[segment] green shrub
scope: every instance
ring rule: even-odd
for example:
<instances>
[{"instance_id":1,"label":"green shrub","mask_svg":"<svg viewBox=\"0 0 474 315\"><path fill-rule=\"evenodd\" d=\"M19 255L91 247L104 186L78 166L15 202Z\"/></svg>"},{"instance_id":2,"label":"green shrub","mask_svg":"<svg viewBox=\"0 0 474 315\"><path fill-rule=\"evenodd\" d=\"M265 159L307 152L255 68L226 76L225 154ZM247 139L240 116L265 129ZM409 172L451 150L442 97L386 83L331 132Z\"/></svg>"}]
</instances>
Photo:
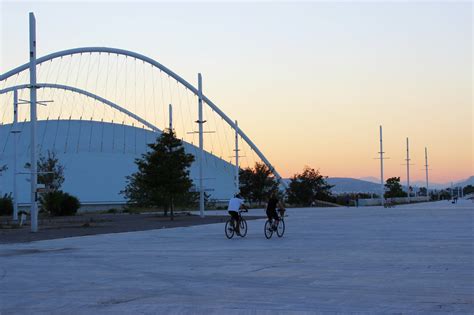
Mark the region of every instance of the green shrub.
<instances>
[{"instance_id":1,"label":"green shrub","mask_svg":"<svg viewBox=\"0 0 474 315\"><path fill-rule=\"evenodd\" d=\"M78 210L80 207L80 203L77 197L71 195L67 193L64 193L61 203L61 214L59 215L75 215Z\"/></svg>"},{"instance_id":2,"label":"green shrub","mask_svg":"<svg viewBox=\"0 0 474 315\"><path fill-rule=\"evenodd\" d=\"M13 200L11 196L11 194L6 194L2 197L0 197L0 216L9 216L13 214Z\"/></svg>"},{"instance_id":3,"label":"green shrub","mask_svg":"<svg viewBox=\"0 0 474 315\"><path fill-rule=\"evenodd\" d=\"M42 195L40 199L40 206L41 210L53 216L66 216L75 215L80 206L80 202L76 197L62 191L54 191Z\"/></svg>"},{"instance_id":4,"label":"green shrub","mask_svg":"<svg viewBox=\"0 0 474 315\"><path fill-rule=\"evenodd\" d=\"M62 196L62 192L58 191L56 192L49 192L42 195L41 196L39 202L40 211L43 212L47 213L54 216L61 212L60 207Z\"/></svg>"}]
</instances>

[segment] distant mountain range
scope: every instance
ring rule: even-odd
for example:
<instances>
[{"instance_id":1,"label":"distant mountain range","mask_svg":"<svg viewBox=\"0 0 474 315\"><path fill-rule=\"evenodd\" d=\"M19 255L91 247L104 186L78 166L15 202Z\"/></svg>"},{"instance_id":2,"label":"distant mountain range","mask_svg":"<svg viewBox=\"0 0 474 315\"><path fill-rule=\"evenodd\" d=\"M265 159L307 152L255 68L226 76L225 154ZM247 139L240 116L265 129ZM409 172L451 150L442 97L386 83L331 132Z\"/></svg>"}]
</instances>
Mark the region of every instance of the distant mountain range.
<instances>
[{"instance_id":1,"label":"distant mountain range","mask_svg":"<svg viewBox=\"0 0 474 315\"><path fill-rule=\"evenodd\" d=\"M469 178L457 182L453 182L453 186L461 186L463 187L469 185L473 185L474 187L474 176L470 176ZM429 184L431 188L438 189L443 189L448 188L451 186L451 182L443 183L430 182ZM361 180L379 184L380 183L380 179L375 177L363 177L359 179ZM426 185L425 181L415 181L410 184L417 187L425 187ZM404 183L402 178L402 184Z\"/></svg>"},{"instance_id":2,"label":"distant mountain range","mask_svg":"<svg viewBox=\"0 0 474 315\"><path fill-rule=\"evenodd\" d=\"M473 185L474 187L474 176L470 176L470 177L463 181L462 181L455 183L455 185L464 186L462 187L469 185Z\"/></svg>"},{"instance_id":3,"label":"distant mountain range","mask_svg":"<svg viewBox=\"0 0 474 315\"><path fill-rule=\"evenodd\" d=\"M361 192L368 193L380 193L380 183L376 183L372 181L350 178L344 178L332 177L327 180L330 185L335 185L331 190L335 193L357 193Z\"/></svg>"},{"instance_id":4,"label":"distant mountain range","mask_svg":"<svg viewBox=\"0 0 474 315\"><path fill-rule=\"evenodd\" d=\"M370 177L365 177L359 178L359 180L366 181L379 184L380 182L380 178L369 176Z\"/></svg>"},{"instance_id":5,"label":"distant mountain range","mask_svg":"<svg viewBox=\"0 0 474 315\"><path fill-rule=\"evenodd\" d=\"M380 184L375 183L368 181L358 179L350 178L343 178L331 177L327 179L328 184L335 186L332 189L333 193L345 193L343 192L352 193L364 192L367 193L380 193ZM289 185L290 179L282 179Z\"/></svg>"},{"instance_id":6,"label":"distant mountain range","mask_svg":"<svg viewBox=\"0 0 474 315\"><path fill-rule=\"evenodd\" d=\"M351 178L333 177L329 177L327 181L331 185L335 186L331 189L335 193L358 193L356 192L365 193L380 193L380 179L373 177L366 177L359 179ZM465 180L453 183L454 186L461 186L474 185L474 175ZM430 183L430 188L435 189L440 189L449 188L451 185L451 183ZM413 181L413 186L421 187L425 187L425 182L421 181ZM283 179L288 183L291 181L288 179Z\"/></svg>"}]
</instances>

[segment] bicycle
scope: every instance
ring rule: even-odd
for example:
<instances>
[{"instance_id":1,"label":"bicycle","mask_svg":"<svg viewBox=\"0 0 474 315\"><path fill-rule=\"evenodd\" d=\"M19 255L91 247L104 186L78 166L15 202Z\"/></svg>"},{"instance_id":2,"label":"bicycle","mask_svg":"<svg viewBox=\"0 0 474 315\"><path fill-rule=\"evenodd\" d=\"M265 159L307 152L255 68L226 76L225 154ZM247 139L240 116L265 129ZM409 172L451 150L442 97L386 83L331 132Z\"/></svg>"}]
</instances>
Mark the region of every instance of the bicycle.
<instances>
[{"instance_id":1,"label":"bicycle","mask_svg":"<svg viewBox=\"0 0 474 315\"><path fill-rule=\"evenodd\" d=\"M284 216L285 210L277 210L280 214L278 218L278 220L274 220L273 222L268 219L267 220L264 227L264 232L266 239L270 239L275 231L276 231L277 236L281 238L284 234L285 230L285 227Z\"/></svg>"},{"instance_id":2,"label":"bicycle","mask_svg":"<svg viewBox=\"0 0 474 315\"><path fill-rule=\"evenodd\" d=\"M227 221L225 225L225 233L227 238L230 239L234 236L235 232L235 221L232 217L227 220ZM238 235L242 237L245 237L247 233L247 224L246 220L242 217L242 212L248 212L248 210L239 210L238 212L239 216L240 232Z\"/></svg>"}]
</instances>

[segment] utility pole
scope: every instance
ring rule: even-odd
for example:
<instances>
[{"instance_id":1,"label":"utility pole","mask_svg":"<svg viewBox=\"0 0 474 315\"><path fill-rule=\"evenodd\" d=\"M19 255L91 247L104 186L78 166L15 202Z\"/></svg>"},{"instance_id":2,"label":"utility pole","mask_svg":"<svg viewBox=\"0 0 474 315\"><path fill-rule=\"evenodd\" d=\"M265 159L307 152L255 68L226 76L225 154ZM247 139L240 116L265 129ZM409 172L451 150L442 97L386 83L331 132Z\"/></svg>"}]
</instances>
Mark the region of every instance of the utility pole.
<instances>
[{"instance_id":1,"label":"utility pole","mask_svg":"<svg viewBox=\"0 0 474 315\"><path fill-rule=\"evenodd\" d=\"M202 78L201 73L198 73L198 119L197 123L199 124L199 155L198 159L199 163L199 194L200 198L199 199L200 217L204 219L204 198L203 175L203 162L204 158L203 135L203 125L205 122L203 119L203 107Z\"/></svg>"},{"instance_id":2,"label":"utility pole","mask_svg":"<svg viewBox=\"0 0 474 315\"><path fill-rule=\"evenodd\" d=\"M38 219L37 196L37 158L36 137L37 103L36 60L36 22L34 13L30 12L29 15L29 31L30 63L29 67L30 77L30 118L31 138L31 142L30 146L31 150L31 207L30 213L31 219L31 232L38 232Z\"/></svg>"},{"instance_id":3,"label":"utility pole","mask_svg":"<svg viewBox=\"0 0 474 315\"><path fill-rule=\"evenodd\" d=\"M409 139L407 136L406 141L406 158L407 176L407 187L408 203L410 203L410 166L409 147Z\"/></svg>"},{"instance_id":4,"label":"utility pole","mask_svg":"<svg viewBox=\"0 0 474 315\"><path fill-rule=\"evenodd\" d=\"M239 184L239 140L238 127L238 123L236 119L235 123L236 127L235 132L235 176L235 193L238 194L240 189Z\"/></svg>"},{"instance_id":5,"label":"utility pole","mask_svg":"<svg viewBox=\"0 0 474 315\"><path fill-rule=\"evenodd\" d=\"M428 158L427 149L425 146L425 169L426 187L427 201L429 201L429 187L428 166L429 168L428 162Z\"/></svg>"},{"instance_id":6,"label":"utility pole","mask_svg":"<svg viewBox=\"0 0 474 315\"><path fill-rule=\"evenodd\" d=\"M383 147L383 142L382 127L381 124L379 128L380 136L380 153L379 151L380 157L379 156L380 162L380 170L381 178L380 176L381 186L381 205L384 206L384 194L385 190L384 183L384 168L383 161L384 159L383 154L384 156Z\"/></svg>"},{"instance_id":7,"label":"utility pole","mask_svg":"<svg viewBox=\"0 0 474 315\"><path fill-rule=\"evenodd\" d=\"M13 118L13 128L11 132L13 133L13 149L14 153L13 166L13 221L16 222L18 221L18 208L17 173L18 173L17 166L17 149L18 133L20 132L17 125L18 121L18 91L15 89L13 92L13 109L14 113Z\"/></svg>"},{"instance_id":8,"label":"utility pole","mask_svg":"<svg viewBox=\"0 0 474 315\"><path fill-rule=\"evenodd\" d=\"M169 104L169 128L170 132L173 131L173 111L172 104Z\"/></svg>"}]
</instances>

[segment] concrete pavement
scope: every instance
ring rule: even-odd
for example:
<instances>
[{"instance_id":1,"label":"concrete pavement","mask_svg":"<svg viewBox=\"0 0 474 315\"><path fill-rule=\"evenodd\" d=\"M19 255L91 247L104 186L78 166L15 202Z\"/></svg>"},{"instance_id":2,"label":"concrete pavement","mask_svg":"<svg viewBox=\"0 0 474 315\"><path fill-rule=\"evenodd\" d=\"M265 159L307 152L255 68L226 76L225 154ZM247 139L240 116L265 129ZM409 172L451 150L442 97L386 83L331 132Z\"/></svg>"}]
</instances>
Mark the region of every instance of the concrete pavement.
<instances>
[{"instance_id":1,"label":"concrete pavement","mask_svg":"<svg viewBox=\"0 0 474 315\"><path fill-rule=\"evenodd\" d=\"M65 313L70 314L95 313L232 314L261 314L366 313L474 313L474 301L473 202L461 200L456 206L446 201L391 208L370 207L364 208L288 209L286 235L281 239L266 240L263 234L264 220L249 221L249 232L246 238L225 239L223 224L215 224L169 229L79 237L19 244L0 244L0 314L23 313Z\"/></svg>"}]
</instances>

